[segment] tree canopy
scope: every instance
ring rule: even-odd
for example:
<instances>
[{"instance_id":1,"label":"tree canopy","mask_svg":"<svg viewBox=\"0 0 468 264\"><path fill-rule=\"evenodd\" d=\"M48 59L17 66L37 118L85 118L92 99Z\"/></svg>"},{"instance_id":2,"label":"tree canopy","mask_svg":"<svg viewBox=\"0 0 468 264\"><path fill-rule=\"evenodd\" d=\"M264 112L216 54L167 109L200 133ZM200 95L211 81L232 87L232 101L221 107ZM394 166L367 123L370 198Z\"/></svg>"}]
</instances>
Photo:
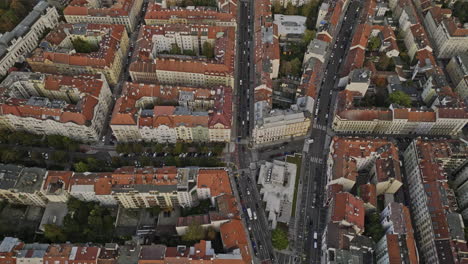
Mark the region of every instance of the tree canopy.
<instances>
[{"instance_id":1,"label":"tree canopy","mask_svg":"<svg viewBox=\"0 0 468 264\"><path fill-rule=\"evenodd\" d=\"M210 42L206 41L203 43L202 52L203 56L206 56L208 58L214 58L214 48L212 44Z\"/></svg>"},{"instance_id":2,"label":"tree canopy","mask_svg":"<svg viewBox=\"0 0 468 264\"><path fill-rule=\"evenodd\" d=\"M453 10L453 15L459 19L462 24L467 23L468 21L468 1L458 0L453 6L452 12Z\"/></svg>"},{"instance_id":3,"label":"tree canopy","mask_svg":"<svg viewBox=\"0 0 468 264\"><path fill-rule=\"evenodd\" d=\"M401 106L408 107L412 106L411 105L411 99L409 95L401 91L397 91L395 92L394 92L389 95L389 99L390 103L397 104Z\"/></svg>"},{"instance_id":4,"label":"tree canopy","mask_svg":"<svg viewBox=\"0 0 468 264\"><path fill-rule=\"evenodd\" d=\"M199 241L205 239L206 233L205 235L205 231L203 228L199 223L193 222L188 226L188 228L186 232L182 237L182 240L187 241Z\"/></svg>"},{"instance_id":5,"label":"tree canopy","mask_svg":"<svg viewBox=\"0 0 468 264\"><path fill-rule=\"evenodd\" d=\"M276 249L281 250L288 248L289 243L288 239L287 234L283 229L279 228L275 228L272 232L272 244Z\"/></svg>"},{"instance_id":6,"label":"tree canopy","mask_svg":"<svg viewBox=\"0 0 468 264\"><path fill-rule=\"evenodd\" d=\"M13 30L16 25L20 23L23 18L27 16L34 6L37 1L25 0L0 0L0 33L2 33Z\"/></svg>"},{"instance_id":7,"label":"tree canopy","mask_svg":"<svg viewBox=\"0 0 468 264\"><path fill-rule=\"evenodd\" d=\"M72 44L77 53L88 53L95 52L99 50L99 46L93 44L81 39L82 38L77 38L73 40L72 39Z\"/></svg>"},{"instance_id":8,"label":"tree canopy","mask_svg":"<svg viewBox=\"0 0 468 264\"><path fill-rule=\"evenodd\" d=\"M59 227L54 225L46 225L44 236L52 243L70 241L74 243L81 242L87 242L91 241L96 242L108 242L112 240L114 232L114 219L107 208L103 207L96 203L92 202L84 202L72 197L67 202L68 214L65 216L63 226Z\"/></svg>"}]
</instances>

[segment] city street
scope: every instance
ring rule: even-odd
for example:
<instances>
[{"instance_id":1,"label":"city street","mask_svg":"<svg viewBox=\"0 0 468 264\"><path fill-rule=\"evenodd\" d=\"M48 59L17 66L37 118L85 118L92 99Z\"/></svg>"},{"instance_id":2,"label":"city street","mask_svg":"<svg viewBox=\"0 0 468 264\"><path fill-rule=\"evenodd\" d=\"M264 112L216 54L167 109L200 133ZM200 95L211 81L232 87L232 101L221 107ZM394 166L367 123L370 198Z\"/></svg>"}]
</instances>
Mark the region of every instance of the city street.
<instances>
[{"instance_id":1,"label":"city street","mask_svg":"<svg viewBox=\"0 0 468 264\"><path fill-rule=\"evenodd\" d=\"M336 96L336 89L339 78L339 70L349 45L356 19L358 15L358 7L362 4L358 1L351 1L341 24L340 30L336 36L334 46L329 46L332 48L329 54L328 61L324 70L321 87L317 99L315 108L317 109L310 138L314 141L309 144L309 150L303 157L303 162L301 180L303 188L301 194L296 230L297 234L296 248L298 255L302 257L304 263L320 263L322 232L325 228L326 214L326 210L323 206L323 200L325 191L326 179L326 160L331 138L327 131L331 131L331 125L333 118Z\"/></svg>"}]
</instances>

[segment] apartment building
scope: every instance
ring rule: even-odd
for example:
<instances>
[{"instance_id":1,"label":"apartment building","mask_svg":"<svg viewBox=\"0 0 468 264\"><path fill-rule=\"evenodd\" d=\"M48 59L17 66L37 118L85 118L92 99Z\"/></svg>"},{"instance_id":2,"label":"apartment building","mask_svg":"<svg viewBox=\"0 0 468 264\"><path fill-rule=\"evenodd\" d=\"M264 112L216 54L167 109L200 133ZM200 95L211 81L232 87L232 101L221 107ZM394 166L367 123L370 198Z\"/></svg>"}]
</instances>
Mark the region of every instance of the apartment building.
<instances>
[{"instance_id":1,"label":"apartment building","mask_svg":"<svg viewBox=\"0 0 468 264\"><path fill-rule=\"evenodd\" d=\"M46 264L68 264L70 256L73 246L72 244L51 244L47 250L43 258L43 263Z\"/></svg>"},{"instance_id":2,"label":"apartment building","mask_svg":"<svg viewBox=\"0 0 468 264\"><path fill-rule=\"evenodd\" d=\"M134 31L137 23L137 18L139 17L143 2L143 0L124 0L110 1L102 0L92 1L72 0L69 4L63 11L64 16L66 21L73 24L78 23L105 24L118 24L125 25L127 31L130 32Z\"/></svg>"},{"instance_id":3,"label":"apartment building","mask_svg":"<svg viewBox=\"0 0 468 264\"><path fill-rule=\"evenodd\" d=\"M129 43L126 28L122 25L100 24L60 24L57 28L47 35L44 40L40 43L39 48L35 49L32 54L27 60L33 71L57 74L75 75L82 74L92 74L103 73L110 85L115 85L118 81L123 65L123 60L127 54ZM89 53L77 53L75 48L72 42L80 40L85 42L96 50Z\"/></svg>"},{"instance_id":4,"label":"apartment building","mask_svg":"<svg viewBox=\"0 0 468 264\"><path fill-rule=\"evenodd\" d=\"M16 263L19 264L43 264L43 258L49 246L49 244L44 244L35 243L31 244L25 244L16 256Z\"/></svg>"},{"instance_id":5,"label":"apartment building","mask_svg":"<svg viewBox=\"0 0 468 264\"><path fill-rule=\"evenodd\" d=\"M404 39L404 41L405 45L408 50L408 54L411 60L414 59L415 55L420 51L424 49L428 51L428 52L432 52L433 50L430 44L428 37L424 28L421 24L417 24L412 26L411 26L409 30Z\"/></svg>"},{"instance_id":6,"label":"apartment building","mask_svg":"<svg viewBox=\"0 0 468 264\"><path fill-rule=\"evenodd\" d=\"M399 203L390 202L380 214L381 224L385 231L385 234L376 245L376 258L378 263L401 264L399 263L417 264L419 259L414 236L414 231L411 222L410 212L407 207Z\"/></svg>"},{"instance_id":7,"label":"apartment building","mask_svg":"<svg viewBox=\"0 0 468 264\"><path fill-rule=\"evenodd\" d=\"M121 97L116 102L110 125L117 140L124 142L139 141L169 143L174 143L178 140L192 142L228 142L231 138L232 116L232 88L223 86L216 86L209 88L200 88L181 86L144 84L140 83L125 83ZM178 106L161 106L165 101Z\"/></svg>"},{"instance_id":8,"label":"apartment building","mask_svg":"<svg viewBox=\"0 0 468 264\"><path fill-rule=\"evenodd\" d=\"M232 194L228 173L224 168L200 168L196 167L180 168L166 166L161 168L146 167L142 168L130 167L121 167L112 172L96 173L77 173L69 171L48 171L42 184L41 191L46 201L55 202L67 202L70 196L83 201L99 203L103 206L114 206L119 205L125 208L144 208L158 206L164 208L173 208L177 206L192 207L198 199L211 199L213 205L219 204L216 199L221 196Z\"/></svg>"},{"instance_id":9,"label":"apartment building","mask_svg":"<svg viewBox=\"0 0 468 264\"><path fill-rule=\"evenodd\" d=\"M468 54L462 54L452 57L446 67L447 72L449 75L455 87L455 91L465 100L468 98Z\"/></svg>"},{"instance_id":10,"label":"apartment building","mask_svg":"<svg viewBox=\"0 0 468 264\"><path fill-rule=\"evenodd\" d=\"M335 132L352 133L375 134L419 134L442 135L455 135L459 133L468 122L468 110L460 105L445 105L439 104L430 109L425 109L403 108L393 105L388 108L374 108L370 109L355 107L353 105L353 98L362 96L359 93L344 90L338 94L338 108L334 117L332 126Z\"/></svg>"},{"instance_id":11,"label":"apartment building","mask_svg":"<svg viewBox=\"0 0 468 264\"><path fill-rule=\"evenodd\" d=\"M398 148L391 142L385 139L334 137L331 142L329 155L327 161L327 185L330 186L336 184L341 185L344 191L350 191L356 183L359 172L368 171L368 181L376 186L376 195L389 194L393 194L397 192L402 185L400 162L398 156Z\"/></svg>"},{"instance_id":12,"label":"apartment building","mask_svg":"<svg viewBox=\"0 0 468 264\"><path fill-rule=\"evenodd\" d=\"M46 1L39 1L30 13L10 32L6 32L0 35L0 76L6 75L11 67L13 67L16 62L22 62L29 53L36 48L45 31L54 28L57 26L59 19L59 15L55 7L50 7Z\"/></svg>"},{"instance_id":13,"label":"apartment building","mask_svg":"<svg viewBox=\"0 0 468 264\"><path fill-rule=\"evenodd\" d=\"M404 152L405 166L410 199L411 211L413 217L417 244L422 262L427 263L460 263L467 261L468 253L461 214L457 213L458 209L454 191L449 187L447 175L458 168L467 161L468 149L465 143L457 140L431 140L415 139Z\"/></svg>"},{"instance_id":14,"label":"apartment building","mask_svg":"<svg viewBox=\"0 0 468 264\"><path fill-rule=\"evenodd\" d=\"M468 53L468 29L460 26L451 15L451 9L443 9L437 6L433 6L426 14L424 21L425 26L430 37L435 44L435 48L438 59L449 59L457 55L466 54Z\"/></svg>"},{"instance_id":15,"label":"apartment building","mask_svg":"<svg viewBox=\"0 0 468 264\"><path fill-rule=\"evenodd\" d=\"M161 26L142 26L140 30L135 48L134 56L129 68L130 76L134 82L155 83L157 82L166 85L205 86L215 86L220 85L233 87L234 83L235 31L233 27L201 25L168 24ZM208 42L213 49L213 58L202 57L204 45L208 49ZM174 54L168 54L175 46L182 52L192 55Z\"/></svg>"},{"instance_id":16,"label":"apartment building","mask_svg":"<svg viewBox=\"0 0 468 264\"><path fill-rule=\"evenodd\" d=\"M290 140L297 137L301 137L306 135L311 124L310 118L306 116L304 112L297 109L279 110L281 109L268 110L268 106L257 104L256 103L255 126L252 132L252 139L254 143L259 145L276 141L286 140Z\"/></svg>"},{"instance_id":17,"label":"apartment building","mask_svg":"<svg viewBox=\"0 0 468 264\"><path fill-rule=\"evenodd\" d=\"M51 202L61 203L65 203L69 200L70 195L68 191L73 172L69 171L47 171L44 181L41 188L41 192L46 196L47 200Z\"/></svg>"},{"instance_id":18,"label":"apartment building","mask_svg":"<svg viewBox=\"0 0 468 264\"><path fill-rule=\"evenodd\" d=\"M0 85L2 89L0 96L0 126L11 131L25 131L29 133L47 135L62 135L79 141L88 142L98 142L111 100L111 92L108 84L103 74L72 76L68 76L26 72L12 72Z\"/></svg>"},{"instance_id":19,"label":"apartment building","mask_svg":"<svg viewBox=\"0 0 468 264\"><path fill-rule=\"evenodd\" d=\"M261 185L260 196L265 204L265 210L268 223L271 229L276 229L278 221L287 225L288 225L291 219L292 212L294 209L292 206L294 198L294 190L296 178L297 167L295 164L277 160L272 161L274 162L266 162L261 165L257 183Z\"/></svg>"},{"instance_id":20,"label":"apartment building","mask_svg":"<svg viewBox=\"0 0 468 264\"><path fill-rule=\"evenodd\" d=\"M31 205L34 206L45 207L47 202L46 198L41 191L41 187L44 178L47 172L45 169L37 168L27 168L11 164L0 164L0 198L13 204Z\"/></svg>"},{"instance_id":21,"label":"apartment building","mask_svg":"<svg viewBox=\"0 0 468 264\"><path fill-rule=\"evenodd\" d=\"M331 195L331 200L329 212L327 216L327 225L323 231L321 247L321 263L325 263L329 264L346 262L352 259L354 263L373 263L374 243L371 238L361 235L364 231L364 223L365 213L363 201L349 193L340 191Z\"/></svg>"},{"instance_id":22,"label":"apartment building","mask_svg":"<svg viewBox=\"0 0 468 264\"><path fill-rule=\"evenodd\" d=\"M24 243L17 238L11 237L4 237L4 238L0 244L0 256L1 262L6 264L15 263L17 259L16 256L17 255L19 250L24 246Z\"/></svg>"},{"instance_id":23,"label":"apartment building","mask_svg":"<svg viewBox=\"0 0 468 264\"><path fill-rule=\"evenodd\" d=\"M463 219L468 219L468 182L468 166L466 165L461 169L454 175L453 186L454 190L456 191L457 199L460 210L463 217Z\"/></svg>"},{"instance_id":24,"label":"apartment building","mask_svg":"<svg viewBox=\"0 0 468 264\"><path fill-rule=\"evenodd\" d=\"M219 12L223 10L217 11L209 8L200 6L196 7L184 8L178 7L164 8L162 3L154 2L150 2L144 18L146 25L155 25L178 24L201 24L217 26L224 26L237 27L236 18L236 14L231 12Z\"/></svg>"}]
</instances>

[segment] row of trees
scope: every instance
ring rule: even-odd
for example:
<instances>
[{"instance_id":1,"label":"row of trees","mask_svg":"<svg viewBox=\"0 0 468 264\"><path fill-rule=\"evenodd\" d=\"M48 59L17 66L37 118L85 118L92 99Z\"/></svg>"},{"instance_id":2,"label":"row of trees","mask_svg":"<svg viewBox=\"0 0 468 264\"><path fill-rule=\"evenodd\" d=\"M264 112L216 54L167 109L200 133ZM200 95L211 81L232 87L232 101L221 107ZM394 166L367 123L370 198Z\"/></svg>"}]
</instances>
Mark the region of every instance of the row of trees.
<instances>
[{"instance_id":1,"label":"row of trees","mask_svg":"<svg viewBox=\"0 0 468 264\"><path fill-rule=\"evenodd\" d=\"M127 154L134 153L152 152L163 153L161 152L169 153L174 155L178 155L182 153L190 152L205 153L212 152L214 156L220 155L225 147L225 143L190 143L178 142L175 144L149 143L141 144L143 143L119 143L116 147L116 151L119 153L123 153Z\"/></svg>"},{"instance_id":2,"label":"row of trees","mask_svg":"<svg viewBox=\"0 0 468 264\"><path fill-rule=\"evenodd\" d=\"M4 33L13 30L16 25L20 23L22 19L28 15L28 14L33 8L36 2L37 1L25 0L0 0L0 33Z\"/></svg>"},{"instance_id":3,"label":"row of trees","mask_svg":"<svg viewBox=\"0 0 468 264\"><path fill-rule=\"evenodd\" d=\"M73 151L78 151L80 143L71 139L70 138L58 135L50 135L44 136L23 132L18 131L13 133L9 131L4 130L0 130L0 143L4 144L19 145L37 147L50 147L58 150Z\"/></svg>"}]
</instances>

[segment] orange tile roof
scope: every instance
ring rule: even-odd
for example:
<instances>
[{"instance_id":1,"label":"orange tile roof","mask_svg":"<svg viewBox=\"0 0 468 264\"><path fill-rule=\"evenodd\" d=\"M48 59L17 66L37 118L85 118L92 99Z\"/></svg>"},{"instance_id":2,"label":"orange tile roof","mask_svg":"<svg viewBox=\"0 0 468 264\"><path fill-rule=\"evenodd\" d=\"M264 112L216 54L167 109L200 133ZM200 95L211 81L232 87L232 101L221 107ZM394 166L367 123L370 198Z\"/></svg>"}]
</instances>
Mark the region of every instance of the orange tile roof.
<instances>
[{"instance_id":1,"label":"orange tile roof","mask_svg":"<svg viewBox=\"0 0 468 264\"><path fill-rule=\"evenodd\" d=\"M47 35L43 41L50 43L49 48L44 48L46 45L42 45L33 52L32 56L27 59L30 64L33 63L45 63L49 61L52 63L63 64L67 64L77 66L100 68L111 67L116 55L119 50L120 42L125 33L125 26L121 25L103 24L60 24L56 29ZM68 35L65 31L69 32L78 25L86 30L85 34L97 35L101 35L99 46L100 48L97 52L87 53L89 54L79 53L70 54L69 50L64 51L63 48L58 47Z\"/></svg>"},{"instance_id":2,"label":"orange tile roof","mask_svg":"<svg viewBox=\"0 0 468 264\"><path fill-rule=\"evenodd\" d=\"M136 125L138 121L139 126L157 127L161 125L166 125L170 127L175 127L184 124L189 127L201 126L210 128L217 124L221 123L227 128L231 128L232 112L232 90L230 87L220 86L212 87L211 89L179 86L153 84L133 83L125 82L121 97L117 99L113 112L111 123L113 125ZM211 101L213 105L207 116L183 115L174 115L174 106L155 106L153 109L153 116L149 117L142 117L137 106L137 102L143 98L149 97L157 100L175 102L179 102L179 96L181 92L192 93L195 100L204 100Z\"/></svg>"},{"instance_id":3,"label":"orange tile roof","mask_svg":"<svg viewBox=\"0 0 468 264\"><path fill-rule=\"evenodd\" d=\"M332 204L332 209L331 222L339 223L343 222L343 221L356 227L358 230L363 231L364 229L364 218L365 216L364 203L361 199L357 198L351 194L342 192L343 193L337 193L334 198Z\"/></svg>"},{"instance_id":4,"label":"orange tile roof","mask_svg":"<svg viewBox=\"0 0 468 264\"><path fill-rule=\"evenodd\" d=\"M373 184L369 183L367 184L363 184L359 186L359 197L366 203L368 203L375 207L377 207L377 199L376 186Z\"/></svg>"},{"instance_id":5,"label":"orange tile roof","mask_svg":"<svg viewBox=\"0 0 468 264\"><path fill-rule=\"evenodd\" d=\"M114 1L110 7L104 7L96 8L90 7L87 1L79 0L73 0L63 11L64 15L75 16L93 16L100 17L105 16L116 17L129 16L131 9L136 1L134 0L118 0Z\"/></svg>"},{"instance_id":6,"label":"orange tile roof","mask_svg":"<svg viewBox=\"0 0 468 264\"><path fill-rule=\"evenodd\" d=\"M199 171L197 185L198 188L209 188L210 190L211 197L215 197L224 194L232 194L232 191L229 178L227 171L220 169L201 169Z\"/></svg>"},{"instance_id":7,"label":"orange tile roof","mask_svg":"<svg viewBox=\"0 0 468 264\"><path fill-rule=\"evenodd\" d=\"M135 49L133 61L128 69L132 72L150 72L154 73L157 70L165 71L188 72L210 75L216 75L221 76L232 75L234 70L234 52L235 30L231 27L200 25L167 24L162 26L149 26L145 25L140 28L137 43ZM181 57L170 56L150 58L149 53L154 44L152 41L154 35L166 35L168 31L184 32L192 34L195 32L200 36L207 31L207 37L215 42L215 51L216 59L206 59L200 58L187 60ZM217 32L225 32L222 37L217 38Z\"/></svg>"},{"instance_id":8,"label":"orange tile roof","mask_svg":"<svg viewBox=\"0 0 468 264\"><path fill-rule=\"evenodd\" d=\"M175 19L177 22L180 19L186 19L190 23L198 23L210 21L215 21L230 22L236 20L235 13L226 13L218 12L214 10L201 7L197 7L193 9L189 9L185 8L175 7L168 9L163 9L159 3L149 3L147 11L144 18L146 20L154 19L155 20L165 20L169 21Z\"/></svg>"},{"instance_id":9,"label":"orange tile roof","mask_svg":"<svg viewBox=\"0 0 468 264\"><path fill-rule=\"evenodd\" d=\"M386 175L387 171L391 171L390 175L392 175L396 180L401 180L401 176L399 168L398 148L390 141L383 139L357 138L335 137L332 140L332 146L333 150L331 154L333 158L332 173L333 179L345 178L355 182L357 178L359 169L357 165L356 159L369 158L379 153L380 160L387 160L392 162L384 166L378 166L380 169L385 171L384 175ZM387 181L386 177L376 177L379 182Z\"/></svg>"}]
</instances>

